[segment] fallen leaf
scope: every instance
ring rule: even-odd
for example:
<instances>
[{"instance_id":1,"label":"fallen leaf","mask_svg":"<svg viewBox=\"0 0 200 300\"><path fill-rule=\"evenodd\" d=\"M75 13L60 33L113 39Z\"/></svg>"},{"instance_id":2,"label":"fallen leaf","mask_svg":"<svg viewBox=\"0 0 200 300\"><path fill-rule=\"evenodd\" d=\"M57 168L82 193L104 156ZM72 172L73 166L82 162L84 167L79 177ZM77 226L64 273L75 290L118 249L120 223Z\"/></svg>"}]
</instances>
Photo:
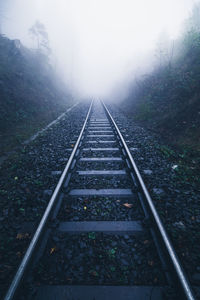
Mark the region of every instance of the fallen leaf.
<instances>
[{"instance_id":1,"label":"fallen leaf","mask_svg":"<svg viewBox=\"0 0 200 300\"><path fill-rule=\"evenodd\" d=\"M72 279L70 278L65 279L68 281L72 281Z\"/></svg>"},{"instance_id":2,"label":"fallen leaf","mask_svg":"<svg viewBox=\"0 0 200 300\"><path fill-rule=\"evenodd\" d=\"M20 240L22 239L23 235L20 233L18 233L16 238Z\"/></svg>"},{"instance_id":3,"label":"fallen leaf","mask_svg":"<svg viewBox=\"0 0 200 300\"><path fill-rule=\"evenodd\" d=\"M144 244L148 244L149 242L149 240L145 240L144 243Z\"/></svg>"},{"instance_id":4,"label":"fallen leaf","mask_svg":"<svg viewBox=\"0 0 200 300\"><path fill-rule=\"evenodd\" d=\"M123 205L128 208L132 208L133 206L133 204L128 203L124 203Z\"/></svg>"},{"instance_id":5,"label":"fallen leaf","mask_svg":"<svg viewBox=\"0 0 200 300\"><path fill-rule=\"evenodd\" d=\"M51 255L56 249L56 247L52 247L54 248L51 248L50 253Z\"/></svg>"},{"instance_id":6,"label":"fallen leaf","mask_svg":"<svg viewBox=\"0 0 200 300\"><path fill-rule=\"evenodd\" d=\"M25 239L29 237L29 233L18 233L16 237L16 239L20 240Z\"/></svg>"},{"instance_id":7,"label":"fallen leaf","mask_svg":"<svg viewBox=\"0 0 200 300\"><path fill-rule=\"evenodd\" d=\"M154 261L148 261L148 263L151 267L152 266L154 265Z\"/></svg>"},{"instance_id":8,"label":"fallen leaf","mask_svg":"<svg viewBox=\"0 0 200 300\"><path fill-rule=\"evenodd\" d=\"M94 276L97 277L98 275L99 274L95 271L91 270L89 273Z\"/></svg>"},{"instance_id":9,"label":"fallen leaf","mask_svg":"<svg viewBox=\"0 0 200 300\"><path fill-rule=\"evenodd\" d=\"M17 252L16 254L20 259L21 255L21 252Z\"/></svg>"}]
</instances>

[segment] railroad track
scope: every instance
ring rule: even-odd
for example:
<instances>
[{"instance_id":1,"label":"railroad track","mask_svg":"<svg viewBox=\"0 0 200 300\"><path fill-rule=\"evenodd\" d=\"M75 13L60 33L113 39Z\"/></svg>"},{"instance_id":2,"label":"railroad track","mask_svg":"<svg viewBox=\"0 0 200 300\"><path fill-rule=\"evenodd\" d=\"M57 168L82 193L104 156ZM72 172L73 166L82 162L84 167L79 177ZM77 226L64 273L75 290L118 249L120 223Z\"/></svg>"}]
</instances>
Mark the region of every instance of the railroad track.
<instances>
[{"instance_id":1,"label":"railroad track","mask_svg":"<svg viewBox=\"0 0 200 300\"><path fill-rule=\"evenodd\" d=\"M120 131L104 103L96 102L91 104L83 126L62 174L59 170L53 172L54 176L61 176L52 195L45 212L6 295L4 300L17 299L88 299L165 299L173 299L195 299L191 288L155 208L131 154Z\"/></svg>"}]
</instances>

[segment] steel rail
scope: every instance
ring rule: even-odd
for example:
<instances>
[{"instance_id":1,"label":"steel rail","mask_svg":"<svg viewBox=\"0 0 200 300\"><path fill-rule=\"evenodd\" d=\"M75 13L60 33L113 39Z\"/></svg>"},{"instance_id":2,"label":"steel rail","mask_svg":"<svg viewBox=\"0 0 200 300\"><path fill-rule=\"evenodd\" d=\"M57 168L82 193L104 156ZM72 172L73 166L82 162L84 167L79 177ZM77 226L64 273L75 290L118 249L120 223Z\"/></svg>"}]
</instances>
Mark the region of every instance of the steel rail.
<instances>
[{"instance_id":1,"label":"steel rail","mask_svg":"<svg viewBox=\"0 0 200 300\"><path fill-rule=\"evenodd\" d=\"M51 197L48 205L45 211L36 231L23 258L21 263L11 284L5 296L4 300L12 300L20 284L26 269L31 259L37 244L40 238L48 219L50 214L59 194L67 174L69 170L80 142L87 123L91 110L93 103L93 101L92 101L89 108L84 124L78 138L73 150L67 163L63 172L53 193Z\"/></svg>"},{"instance_id":2,"label":"steel rail","mask_svg":"<svg viewBox=\"0 0 200 300\"><path fill-rule=\"evenodd\" d=\"M103 101L101 101L106 112L114 126L119 137L124 147L130 162L132 166L143 193L145 197L149 207L152 215L156 224L163 241L170 258L174 268L176 272L176 275L183 290L184 296L185 294L186 299L191 300L195 300L195 297L188 281L184 274L183 268L182 267L177 256L168 236L166 231L158 214L152 200L139 171L133 158L123 137L119 129L106 106Z\"/></svg>"}]
</instances>

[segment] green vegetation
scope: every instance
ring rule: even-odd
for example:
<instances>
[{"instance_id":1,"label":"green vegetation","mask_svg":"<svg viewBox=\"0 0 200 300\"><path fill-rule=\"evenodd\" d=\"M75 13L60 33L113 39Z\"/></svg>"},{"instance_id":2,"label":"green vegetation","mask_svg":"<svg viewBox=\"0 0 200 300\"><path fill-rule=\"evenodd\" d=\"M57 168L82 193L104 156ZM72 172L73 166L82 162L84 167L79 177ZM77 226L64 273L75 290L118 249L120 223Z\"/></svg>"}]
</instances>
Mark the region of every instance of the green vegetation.
<instances>
[{"instance_id":1,"label":"green vegetation","mask_svg":"<svg viewBox=\"0 0 200 300\"><path fill-rule=\"evenodd\" d=\"M96 235L95 232L89 232L88 234L88 238L91 239L95 240L96 239Z\"/></svg>"},{"instance_id":2,"label":"green vegetation","mask_svg":"<svg viewBox=\"0 0 200 300\"><path fill-rule=\"evenodd\" d=\"M173 157L174 158L175 157L175 153L174 150L173 150L167 146L166 145L162 145L160 148L160 150L164 156L168 158L172 158Z\"/></svg>"},{"instance_id":3,"label":"green vegetation","mask_svg":"<svg viewBox=\"0 0 200 300\"><path fill-rule=\"evenodd\" d=\"M60 114L65 111L70 104L68 95L65 87L58 80L49 62L47 51L43 51L39 48L34 50L29 50L22 45L19 40L10 40L4 36L0 35L0 134L1 154L12 149L26 139L35 132L53 120ZM45 49L49 49L47 35L46 40Z\"/></svg>"}]
</instances>

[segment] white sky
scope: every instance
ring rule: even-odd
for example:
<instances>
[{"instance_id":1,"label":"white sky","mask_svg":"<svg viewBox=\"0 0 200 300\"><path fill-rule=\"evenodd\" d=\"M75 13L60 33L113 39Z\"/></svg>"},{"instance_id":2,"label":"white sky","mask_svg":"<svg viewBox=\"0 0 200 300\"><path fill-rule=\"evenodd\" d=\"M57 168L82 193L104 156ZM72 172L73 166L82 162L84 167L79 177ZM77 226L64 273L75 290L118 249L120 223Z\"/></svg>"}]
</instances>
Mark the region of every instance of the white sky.
<instances>
[{"instance_id":1,"label":"white sky","mask_svg":"<svg viewBox=\"0 0 200 300\"><path fill-rule=\"evenodd\" d=\"M30 40L27 33L28 30L37 18L45 25L49 34L51 45L57 58L57 66L61 71L68 84L82 95L95 95L102 96L108 92L128 74L149 62L147 62L148 53L152 53L159 35L163 31L168 31L170 38L176 38L179 33L182 22L188 15L193 5L197 1L193 0L7 0L2 2L0 6L4 16L3 32L12 38L18 38L25 44L30 46Z\"/></svg>"}]
</instances>

